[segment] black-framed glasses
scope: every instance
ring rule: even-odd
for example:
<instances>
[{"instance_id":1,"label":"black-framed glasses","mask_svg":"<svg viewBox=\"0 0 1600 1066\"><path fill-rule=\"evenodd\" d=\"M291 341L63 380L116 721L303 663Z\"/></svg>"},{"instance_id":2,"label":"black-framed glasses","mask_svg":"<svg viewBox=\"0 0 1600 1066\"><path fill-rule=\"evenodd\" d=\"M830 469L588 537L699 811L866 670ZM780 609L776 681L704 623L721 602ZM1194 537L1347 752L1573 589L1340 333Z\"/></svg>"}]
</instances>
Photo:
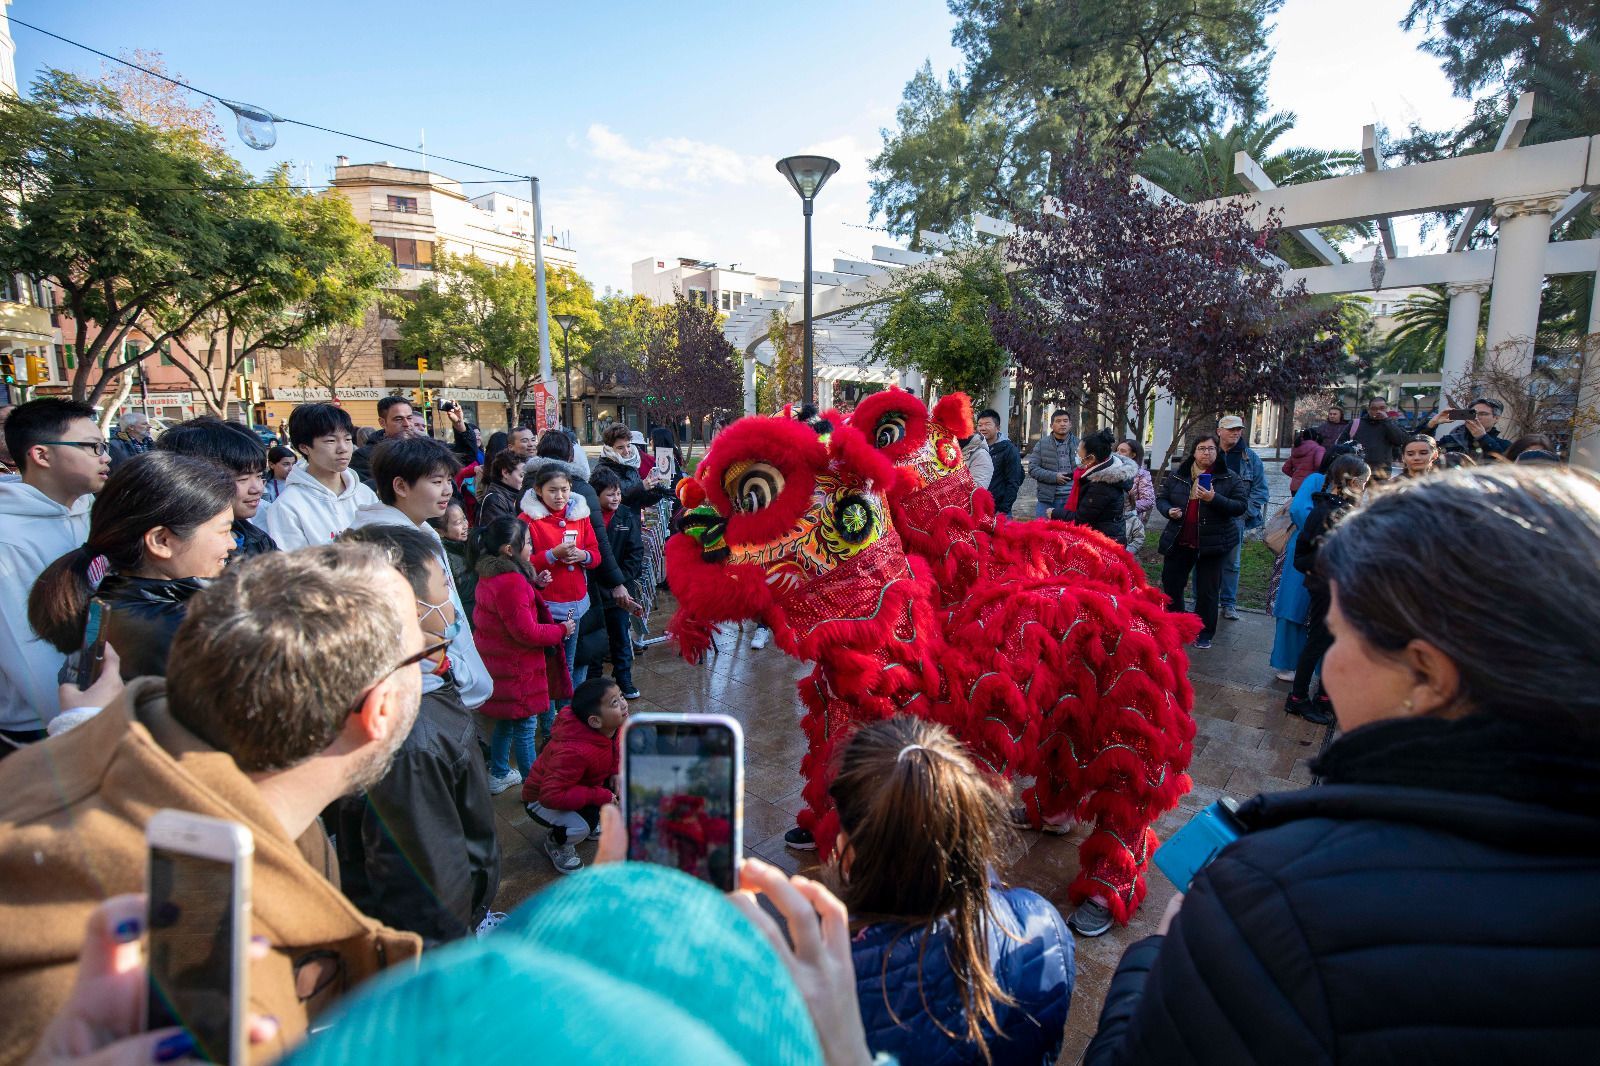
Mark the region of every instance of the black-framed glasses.
<instances>
[{"instance_id":1,"label":"black-framed glasses","mask_svg":"<svg viewBox=\"0 0 1600 1066\"><path fill-rule=\"evenodd\" d=\"M427 645L419 652L406 658L387 671L371 685L364 689L347 709L346 716L352 715L360 709L372 692L394 674L408 666L417 665L447 651L450 645L449 640L441 640Z\"/></svg>"},{"instance_id":2,"label":"black-framed glasses","mask_svg":"<svg viewBox=\"0 0 1600 1066\"><path fill-rule=\"evenodd\" d=\"M109 451L109 445L104 441L39 441L34 443L50 446L68 446L87 449L97 456L105 456Z\"/></svg>"}]
</instances>

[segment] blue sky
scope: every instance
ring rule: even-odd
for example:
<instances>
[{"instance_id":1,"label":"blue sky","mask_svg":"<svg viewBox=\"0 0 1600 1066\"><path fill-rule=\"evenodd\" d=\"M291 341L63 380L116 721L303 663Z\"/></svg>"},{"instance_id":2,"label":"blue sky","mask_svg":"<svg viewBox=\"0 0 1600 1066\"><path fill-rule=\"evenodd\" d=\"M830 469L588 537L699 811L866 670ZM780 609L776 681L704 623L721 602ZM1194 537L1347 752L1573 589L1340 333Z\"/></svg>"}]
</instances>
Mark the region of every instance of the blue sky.
<instances>
[{"instance_id":1,"label":"blue sky","mask_svg":"<svg viewBox=\"0 0 1600 1066\"><path fill-rule=\"evenodd\" d=\"M866 259L884 236L868 229L867 166L914 70L926 59L942 72L959 60L948 39L952 18L940 0L816 0L807 4L617 2L602 4L507 3L479 6L357 0L278 0L248 4L197 0L13 0L11 15L107 51L156 48L184 78L220 95L257 104L282 115L410 146L424 128L429 151L542 176L547 226L571 232L582 270L598 285L627 289L630 263L646 256L691 255L798 278L801 246L798 200L771 165L779 156L819 150L844 164L818 202L815 252L822 269L833 256ZM1355 148L1365 121L1446 123L1464 111L1435 68L1396 27L1405 0L1289 0L1279 18L1270 94L1273 106L1301 114L1294 140ZM325 181L335 155L415 164L417 158L286 125L273 152L254 153L231 138L230 145L253 168L284 160L309 165L312 181ZM96 74L98 58L14 25L19 83L47 65ZM462 179L487 176L438 162L432 168Z\"/></svg>"}]
</instances>

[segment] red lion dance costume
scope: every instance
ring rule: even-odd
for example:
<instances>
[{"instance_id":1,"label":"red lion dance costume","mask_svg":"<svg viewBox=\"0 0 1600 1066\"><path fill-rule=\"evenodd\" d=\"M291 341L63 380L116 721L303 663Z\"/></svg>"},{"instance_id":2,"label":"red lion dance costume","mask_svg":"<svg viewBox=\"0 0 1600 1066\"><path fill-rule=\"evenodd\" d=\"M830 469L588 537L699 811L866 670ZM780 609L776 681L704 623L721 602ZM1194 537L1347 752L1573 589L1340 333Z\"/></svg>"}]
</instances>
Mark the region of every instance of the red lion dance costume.
<instances>
[{"instance_id":1,"label":"red lion dance costume","mask_svg":"<svg viewBox=\"0 0 1600 1066\"><path fill-rule=\"evenodd\" d=\"M1125 923L1144 897L1143 872L1156 839L1148 826L1186 792L1194 729L1183 644L1194 635L1194 620L1166 614L1164 600L1122 550L1095 533L1056 523L1014 524L994 516L991 496L974 487L955 439L972 431L966 397L941 402L933 417L909 394L896 391L868 398L848 423L831 414L815 426L787 419L747 417L725 429L680 495L690 511L667 547L668 575L680 608L669 627L689 661L701 658L717 622L759 618L786 652L815 665L799 686L809 750L801 765L807 809L798 818L826 854L838 833L826 786L835 753L858 724L906 712L950 727L980 762L998 775L1034 777L1023 798L1033 820L1079 818L1095 826L1080 848L1080 872L1068 890L1074 903L1094 895Z\"/></svg>"}]
</instances>

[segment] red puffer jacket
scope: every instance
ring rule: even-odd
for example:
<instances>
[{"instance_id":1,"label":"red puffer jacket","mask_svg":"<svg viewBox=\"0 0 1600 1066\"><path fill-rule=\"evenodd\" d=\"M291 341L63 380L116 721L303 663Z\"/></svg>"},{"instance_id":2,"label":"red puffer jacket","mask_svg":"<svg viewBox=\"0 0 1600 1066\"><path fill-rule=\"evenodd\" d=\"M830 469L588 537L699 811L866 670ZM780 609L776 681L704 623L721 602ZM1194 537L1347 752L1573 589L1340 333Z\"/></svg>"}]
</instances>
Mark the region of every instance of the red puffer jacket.
<instances>
[{"instance_id":1,"label":"red puffer jacket","mask_svg":"<svg viewBox=\"0 0 1600 1066\"><path fill-rule=\"evenodd\" d=\"M566 628L555 622L549 609L527 577L507 558L495 556L479 560L476 604L472 620L474 643L493 681L493 693L480 709L486 716L499 719L522 719L548 710L552 699L570 698L572 688L562 646Z\"/></svg>"},{"instance_id":2,"label":"red puffer jacket","mask_svg":"<svg viewBox=\"0 0 1600 1066\"><path fill-rule=\"evenodd\" d=\"M524 498L521 519L528 525L533 548L532 564L535 570L550 570L554 580L543 591L544 598L549 602L568 603L582 600L587 594L587 578L584 571L601 565L601 553L587 503L583 497L575 494L569 499L565 515L554 515L542 502L536 492L528 492ZM580 564L554 562L545 554L561 544L567 530L575 530L577 535L575 546L588 553L587 561Z\"/></svg>"},{"instance_id":3,"label":"red puffer jacket","mask_svg":"<svg viewBox=\"0 0 1600 1066\"><path fill-rule=\"evenodd\" d=\"M614 795L606 785L619 771L619 751L614 737L608 737L577 718L569 706L558 713L551 739L540 753L523 784L522 797L525 803L537 802L550 810L576 811L588 806L599 806L611 801Z\"/></svg>"}]
</instances>

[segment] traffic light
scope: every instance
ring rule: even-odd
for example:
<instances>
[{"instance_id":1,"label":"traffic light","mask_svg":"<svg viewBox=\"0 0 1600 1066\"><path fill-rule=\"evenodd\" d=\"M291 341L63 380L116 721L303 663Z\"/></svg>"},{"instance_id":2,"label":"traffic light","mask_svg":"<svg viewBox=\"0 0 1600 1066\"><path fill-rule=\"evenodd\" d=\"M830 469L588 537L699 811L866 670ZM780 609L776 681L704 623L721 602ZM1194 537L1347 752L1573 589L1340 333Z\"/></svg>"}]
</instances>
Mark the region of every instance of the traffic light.
<instances>
[{"instance_id":1,"label":"traffic light","mask_svg":"<svg viewBox=\"0 0 1600 1066\"><path fill-rule=\"evenodd\" d=\"M41 353L31 353L26 356L28 378L27 383L30 387L45 384L49 379L49 367L45 356Z\"/></svg>"},{"instance_id":2,"label":"traffic light","mask_svg":"<svg viewBox=\"0 0 1600 1066\"><path fill-rule=\"evenodd\" d=\"M0 381L7 386L15 386L17 383L13 356L10 352L0 353Z\"/></svg>"},{"instance_id":3,"label":"traffic light","mask_svg":"<svg viewBox=\"0 0 1600 1066\"><path fill-rule=\"evenodd\" d=\"M428 359L425 357L419 357L416 361L417 370L419 374L424 374L428 372Z\"/></svg>"}]
</instances>

